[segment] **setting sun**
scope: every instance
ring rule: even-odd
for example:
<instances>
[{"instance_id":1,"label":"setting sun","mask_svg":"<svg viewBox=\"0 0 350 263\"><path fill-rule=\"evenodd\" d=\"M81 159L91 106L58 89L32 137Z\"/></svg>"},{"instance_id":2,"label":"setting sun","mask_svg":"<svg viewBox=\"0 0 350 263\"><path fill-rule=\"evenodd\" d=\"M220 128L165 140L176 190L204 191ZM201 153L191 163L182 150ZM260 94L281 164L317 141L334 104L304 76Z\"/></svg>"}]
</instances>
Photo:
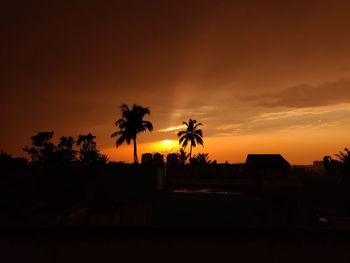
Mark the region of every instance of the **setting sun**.
<instances>
[{"instance_id":1,"label":"setting sun","mask_svg":"<svg viewBox=\"0 0 350 263\"><path fill-rule=\"evenodd\" d=\"M179 147L179 145L177 141L173 140L172 140L167 139L163 140L158 143L157 142L156 149L163 152L165 152L163 151L170 152L177 151Z\"/></svg>"}]
</instances>

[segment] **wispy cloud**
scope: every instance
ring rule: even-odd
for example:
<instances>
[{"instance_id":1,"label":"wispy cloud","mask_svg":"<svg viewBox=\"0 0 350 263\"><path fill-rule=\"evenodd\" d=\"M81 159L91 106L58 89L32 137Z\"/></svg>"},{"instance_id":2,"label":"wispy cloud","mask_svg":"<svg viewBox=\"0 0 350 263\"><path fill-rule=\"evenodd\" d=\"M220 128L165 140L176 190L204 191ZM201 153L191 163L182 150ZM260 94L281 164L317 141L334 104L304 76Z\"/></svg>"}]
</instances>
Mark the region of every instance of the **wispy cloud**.
<instances>
[{"instance_id":1,"label":"wispy cloud","mask_svg":"<svg viewBox=\"0 0 350 263\"><path fill-rule=\"evenodd\" d=\"M249 101L259 106L270 107L290 107L294 108L307 107L316 107L350 102L350 78L337 79L339 80L325 82L318 85L304 84L287 88L279 92L244 97L240 97L242 101Z\"/></svg>"},{"instance_id":2,"label":"wispy cloud","mask_svg":"<svg viewBox=\"0 0 350 263\"><path fill-rule=\"evenodd\" d=\"M158 130L160 132L173 132L181 130L185 128L185 125L180 125L176 126L173 126Z\"/></svg>"},{"instance_id":3,"label":"wispy cloud","mask_svg":"<svg viewBox=\"0 0 350 263\"><path fill-rule=\"evenodd\" d=\"M210 112L217 109L217 107L213 106L201 106L197 108L192 108L178 109L174 110L174 111L172 114L173 117L181 117L190 116L194 116L194 117L207 115Z\"/></svg>"},{"instance_id":4,"label":"wispy cloud","mask_svg":"<svg viewBox=\"0 0 350 263\"><path fill-rule=\"evenodd\" d=\"M288 131L307 130L313 129L313 130L329 128L338 126L345 121L346 122L350 122L350 104L343 104L345 105L319 107L315 108L310 108L273 112L262 113L251 117L243 122L220 125L216 127L216 136L241 135L265 132L278 131L284 132Z\"/></svg>"}]
</instances>

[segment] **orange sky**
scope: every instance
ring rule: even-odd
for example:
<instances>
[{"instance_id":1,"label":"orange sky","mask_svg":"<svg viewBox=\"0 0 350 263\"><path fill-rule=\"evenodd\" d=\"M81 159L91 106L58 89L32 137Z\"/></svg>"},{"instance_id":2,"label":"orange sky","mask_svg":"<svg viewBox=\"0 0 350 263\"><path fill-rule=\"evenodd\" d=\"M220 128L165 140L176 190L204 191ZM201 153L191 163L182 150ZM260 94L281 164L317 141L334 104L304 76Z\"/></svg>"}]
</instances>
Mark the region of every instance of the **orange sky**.
<instances>
[{"instance_id":1,"label":"orange sky","mask_svg":"<svg viewBox=\"0 0 350 263\"><path fill-rule=\"evenodd\" d=\"M205 148L199 147L195 151L206 152L217 161L244 162L247 153L281 153L292 163L309 163L349 146L350 110L350 5L346 1L180 1L53 1L5 1L0 10L0 27L2 39L0 46L1 61L0 68L1 109L0 148L15 155L23 155L22 147L30 143L30 136L42 130L54 130L56 137L91 132L97 136L98 146L114 160L132 161L132 147L124 146L116 150L110 134L115 131L114 121L120 117L119 106L123 103L137 103L151 108L151 115L147 118L154 123L155 132L142 134L139 139L139 153L146 151L161 151L165 153L172 150L161 146L161 140L176 140L176 129L167 132L168 127L177 127L185 120L192 118L203 123Z\"/></svg>"}]
</instances>

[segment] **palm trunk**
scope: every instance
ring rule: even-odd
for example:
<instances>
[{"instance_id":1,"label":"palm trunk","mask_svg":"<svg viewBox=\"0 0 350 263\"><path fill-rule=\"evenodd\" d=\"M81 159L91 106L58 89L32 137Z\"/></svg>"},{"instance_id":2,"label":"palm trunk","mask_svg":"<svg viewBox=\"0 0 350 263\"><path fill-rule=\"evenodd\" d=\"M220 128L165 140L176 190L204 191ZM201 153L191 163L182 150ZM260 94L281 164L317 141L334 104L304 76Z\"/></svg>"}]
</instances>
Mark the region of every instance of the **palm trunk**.
<instances>
[{"instance_id":1,"label":"palm trunk","mask_svg":"<svg viewBox=\"0 0 350 263\"><path fill-rule=\"evenodd\" d=\"M136 135L133 139L134 145L134 163L137 164L138 164L137 148L136 139Z\"/></svg>"},{"instance_id":2,"label":"palm trunk","mask_svg":"<svg viewBox=\"0 0 350 263\"><path fill-rule=\"evenodd\" d=\"M191 165L192 155L192 143L190 146L190 161L189 159Z\"/></svg>"}]
</instances>

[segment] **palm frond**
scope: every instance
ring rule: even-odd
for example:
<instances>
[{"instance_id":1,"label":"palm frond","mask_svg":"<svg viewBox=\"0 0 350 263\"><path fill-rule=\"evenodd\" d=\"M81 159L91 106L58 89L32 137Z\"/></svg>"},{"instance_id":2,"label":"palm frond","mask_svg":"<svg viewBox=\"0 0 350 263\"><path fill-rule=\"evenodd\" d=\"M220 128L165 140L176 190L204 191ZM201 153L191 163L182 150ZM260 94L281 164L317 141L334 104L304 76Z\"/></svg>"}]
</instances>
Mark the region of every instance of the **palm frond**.
<instances>
[{"instance_id":1,"label":"palm frond","mask_svg":"<svg viewBox=\"0 0 350 263\"><path fill-rule=\"evenodd\" d=\"M142 126L148 130L151 131L153 131L153 124L149 121L142 121Z\"/></svg>"},{"instance_id":2,"label":"palm frond","mask_svg":"<svg viewBox=\"0 0 350 263\"><path fill-rule=\"evenodd\" d=\"M118 147L123 144L126 140L126 137L122 135L116 140L116 147Z\"/></svg>"},{"instance_id":3,"label":"palm frond","mask_svg":"<svg viewBox=\"0 0 350 263\"><path fill-rule=\"evenodd\" d=\"M203 141L202 137L198 136L200 135L194 134L193 133L193 137L196 142L201 145L203 145Z\"/></svg>"},{"instance_id":4,"label":"palm frond","mask_svg":"<svg viewBox=\"0 0 350 263\"><path fill-rule=\"evenodd\" d=\"M119 119L115 122L115 126L119 127L122 126L126 123L126 120L124 119Z\"/></svg>"},{"instance_id":5,"label":"palm frond","mask_svg":"<svg viewBox=\"0 0 350 263\"><path fill-rule=\"evenodd\" d=\"M203 134L201 129L197 130L196 131L195 129L194 134L199 136L202 137L203 137Z\"/></svg>"},{"instance_id":6,"label":"palm frond","mask_svg":"<svg viewBox=\"0 0 350 263\"><path fill-rule=\"evenodd\" d=\"M183 144L181 143L187 138L189 137L186 135L182 136L179 140L179 144Z\"/></svg>"},{"instance_id":7,"label":"palm frond","mask_svg":"<svg viewBox=\"0 0 350 263\"><path fill-rule=\"evenodd\" d=\"M122 104L120 107L121 111L124 112L129 112L130 110L127 104Z\"/></svg>"},{"instance_id":8,"label":"palm frond","mask_svg":"<svg viewBox=\"0 0 350 263\"><path fill-rule=\"evenodd\" d=\"M129 119L130 112L131 112L127 104L122 104L120 107L122 113L122 117L126 119Z\"/></svg>"},{"instance_id":9,"label":"palm frond","mask_svg":"<svg viewBox=\"0 0 350 263\"><path fill-rule=\"evenodd\" d=\"M194 131L198 126L204 125L201 123L196 124L193 128Z\"/></svg>"},{"instance_id":10,"label":"palm frond","mask_svg":"<svg viewBox=\"0 0 350 263\"><path fill-rule=\"evenodd\" d=\"M118 137L116 136L121 136L122 135L122 131L118 131L114 132L111 136L111 138Z\"/></svg>"},{"instance_id":11,"label":"palm frond","mask_svg":"<svg viewBox=\"0 0 350 263\"><path fill-rule=\"evenodd\" d=\"M188 131L179 131L177 134L178 137L180 137L188 133L186 132Z\"/></svg>"},{"instance_id":12,"label":"palm frond","mask_svg":"<svg viewBox=\"0 0 350 263\"><path fill-rule=\"evenodd\" d=\"M185 149L187 147L188 143L188 139L185 135L184 137L180 138L179 143L181 146L181 147Z\"/></svg>"}]
</instances>

